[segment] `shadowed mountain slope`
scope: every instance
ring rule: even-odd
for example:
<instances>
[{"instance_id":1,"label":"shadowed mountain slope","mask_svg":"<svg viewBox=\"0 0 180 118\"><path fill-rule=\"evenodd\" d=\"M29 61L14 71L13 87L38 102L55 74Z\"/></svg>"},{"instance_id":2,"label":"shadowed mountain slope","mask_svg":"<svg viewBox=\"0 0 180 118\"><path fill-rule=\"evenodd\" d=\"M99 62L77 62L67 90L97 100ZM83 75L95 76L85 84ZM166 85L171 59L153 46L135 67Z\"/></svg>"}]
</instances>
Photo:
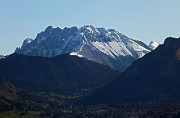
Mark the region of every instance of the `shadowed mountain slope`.
<instances>
[{"instance_id":1,"label":"shadowed mountain slope","mask_svg":"<svg viewBox=\"0 0 180 118\"><path fill-rule=\"evenodd\" d=\"M180 103L180 38L167 38L164 43L165 44L161 45L156 49L142 58L136 61L124 72L116 79L87 97L83 100L83 104L89 105L103 103L119 104L123 104L131 102L137 103L146 102L164 104L164 105L171 104L176 103L174 104Z\"/></svg>"}]
</instances>

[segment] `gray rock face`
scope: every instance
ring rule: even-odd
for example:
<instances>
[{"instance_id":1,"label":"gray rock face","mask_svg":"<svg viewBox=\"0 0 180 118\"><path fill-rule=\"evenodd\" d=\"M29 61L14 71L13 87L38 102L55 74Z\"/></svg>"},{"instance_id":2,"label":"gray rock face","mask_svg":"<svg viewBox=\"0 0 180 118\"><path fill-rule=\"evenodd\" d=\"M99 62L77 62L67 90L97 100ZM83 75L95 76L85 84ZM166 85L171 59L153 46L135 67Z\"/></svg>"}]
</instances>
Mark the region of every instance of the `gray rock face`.
<instances>
[{"instance_id":1,"label":"gray rock face","mask_svg":"<svg viewBox=\"0 0 180 118\"><path fill-rule=\"evenodd\" d=\"M86 58L93 61L106 65L116 70L124 71L133 61L139 58L140 58L150 51L147 47L149 47L143 43L143 42L131 39L113 29L97 28L91 25L86 25L80 28L75 27L67 28L62 29L58 27L56 28L52 28L52 26L47 27L46 30L38 34L37 36L34 40L30 39L26 39L21 47L16 49L15 52L18 53L26 55L34 56L53 57L61 54L68 53L72 55L75 55Z\"/></svg>"}]
</instances>

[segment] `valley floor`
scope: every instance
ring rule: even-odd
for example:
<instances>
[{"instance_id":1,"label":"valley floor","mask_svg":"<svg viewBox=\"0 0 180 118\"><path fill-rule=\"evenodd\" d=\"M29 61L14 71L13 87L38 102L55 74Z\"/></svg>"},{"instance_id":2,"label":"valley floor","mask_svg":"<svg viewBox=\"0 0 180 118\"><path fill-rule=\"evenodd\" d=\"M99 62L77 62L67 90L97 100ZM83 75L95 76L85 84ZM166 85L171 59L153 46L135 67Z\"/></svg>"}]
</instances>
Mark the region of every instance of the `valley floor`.
<instances>
[{"instance_id":1,"label":"valley floor","mask_svg":"<svg viewBox=\"0 0 180 118\"><path fill-rule=\"evenodd\" d=\"M90 118L96 118L94 117L103 118L107 117L110 118L123 118L136 117L134 118L143 117L164 117L180 117L180 107L176 106L157 106L153 104L149 104L149 108L146 104L137 105L111 106L104 104L97 105L93 106L78 106L72 105L76 100L80 99L81 95L71 96L66 96L53 93L39 92L32 92L22 90L18 93L20 97L15 102L11 102L11 107L0 112L0 118L15 118L19 117L24 118L32 118L30 117L43 118L45 117L50 118L79 118L83 117Z\"/></svg>"}]
</instances>

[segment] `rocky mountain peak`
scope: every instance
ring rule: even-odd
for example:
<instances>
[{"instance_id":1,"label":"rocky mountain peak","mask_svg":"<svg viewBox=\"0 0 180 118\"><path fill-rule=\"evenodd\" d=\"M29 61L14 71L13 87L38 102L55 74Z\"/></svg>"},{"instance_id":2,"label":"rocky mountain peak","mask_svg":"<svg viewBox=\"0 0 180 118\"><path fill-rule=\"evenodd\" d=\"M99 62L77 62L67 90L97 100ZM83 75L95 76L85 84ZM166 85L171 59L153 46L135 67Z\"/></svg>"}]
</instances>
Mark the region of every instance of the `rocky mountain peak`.
<instances>
[{"instance_id":1,"label":"rocky mountain peak","mask_svg":"<svg viewBox=\"0 0 180 118\"><path fill-rule=\"evenodd\" d=\"M84 25L83 27L79 28L78 28L74 26L70 28L66 27L62 29L58 27L56 28L51 27L53 26L48 26L45 30L38 34L36 38L34 40L28 39L26 39L21 47L22 48L17 48L15 52L18 53L33 56L53 57L55 56L66 53L71 54L71 53L76 54L88 59L108 66L114 69L123 71L125 69L135 60L142 57L143 56L150 51L144 43L136 40L131 39L124 35L113 29L97 28L95 26L91 25Z\"/></svg>"}]
</instances>

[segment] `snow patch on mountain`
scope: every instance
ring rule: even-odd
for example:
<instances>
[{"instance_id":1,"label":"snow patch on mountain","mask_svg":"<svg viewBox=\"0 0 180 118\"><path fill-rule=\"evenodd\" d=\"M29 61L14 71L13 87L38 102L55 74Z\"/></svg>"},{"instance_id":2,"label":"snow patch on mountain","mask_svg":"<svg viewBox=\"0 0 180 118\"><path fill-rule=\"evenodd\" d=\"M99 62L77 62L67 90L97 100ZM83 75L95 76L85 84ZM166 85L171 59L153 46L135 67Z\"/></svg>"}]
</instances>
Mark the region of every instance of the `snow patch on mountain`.
<instances>
[{"instance_id":1,"label":"snow patch on mountain","mask_svg":"<svg viewBox=\"0 0 180 118\"><path fill-rule=\"evenodd\" d=\"M74 55L79 57L83 57L83 55L81 55L75 52L71 52L73 53L70 53L70 55Z\"/></svg>"}]
</instances>

